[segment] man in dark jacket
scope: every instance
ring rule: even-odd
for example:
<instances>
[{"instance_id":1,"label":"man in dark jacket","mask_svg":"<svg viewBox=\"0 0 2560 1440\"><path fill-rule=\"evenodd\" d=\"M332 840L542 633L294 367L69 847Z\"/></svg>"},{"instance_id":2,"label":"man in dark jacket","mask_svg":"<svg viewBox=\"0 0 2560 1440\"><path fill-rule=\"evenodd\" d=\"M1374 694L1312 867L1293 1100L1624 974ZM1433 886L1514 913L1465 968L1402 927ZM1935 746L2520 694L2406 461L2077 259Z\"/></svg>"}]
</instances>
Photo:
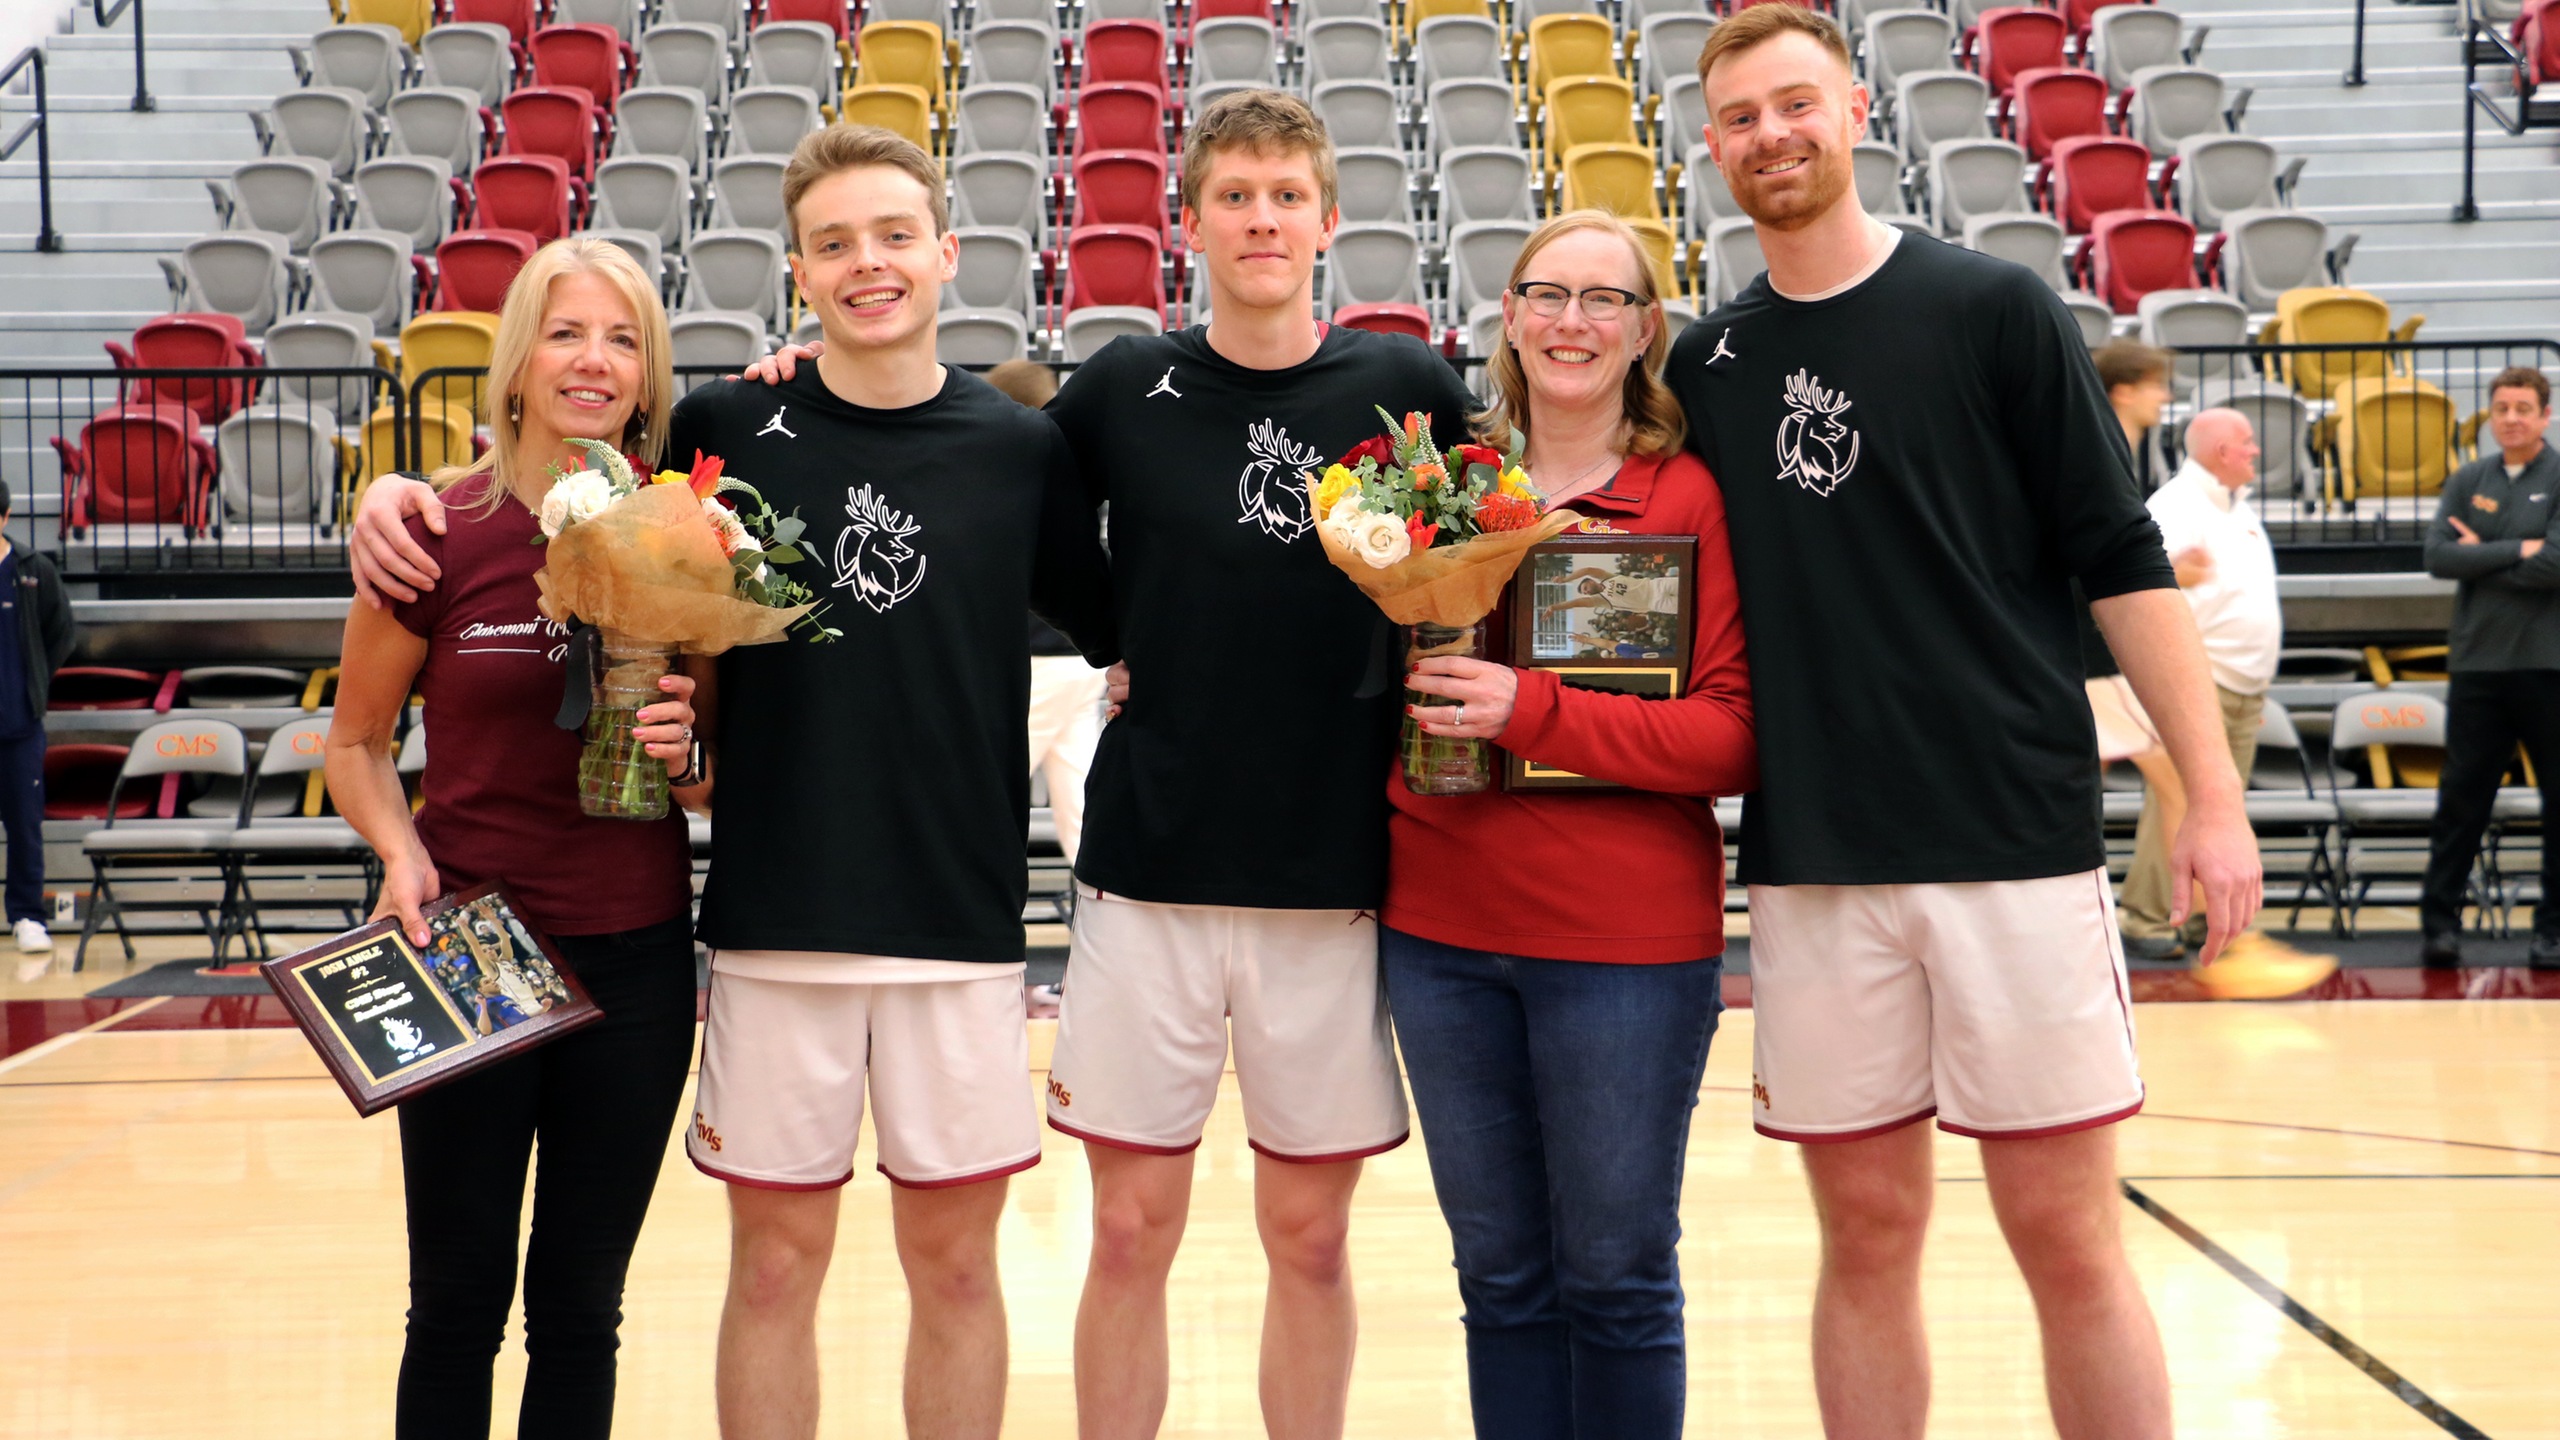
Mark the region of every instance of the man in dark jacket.
<instances>
[{"instance_id":1,"label":"man in dark jacket","mask_svg":"<svg viewBox=\"0 0 2560 1440\"><path fill-rule=\"evenodd\" d=\"M2549 380L2536 369L2512 366L2492 380L2489 425L2498 448L2448 478L2424 551L2430 574L2459 581L2450 647L2447 746L2422 900L2422 959L2428 965L2458 965L2465 886L2505 774L2520 742L2537 776L2543 817L2560 813L2560 457L2543 440L2551 417ZM2560 968L2560 849L2545 842L2530 961L2537 968Z\"/></svg>"},{"instance_id":2,"label":"man in dark jacket","mask_svg":"<svg viewBox=\"0 0 2560 1440\"><path fill-rule=\"evenodd\" d=\"M5 532L13 502L5 482L0 482L0 831L6 842L5 910L19 950L34 953L49 951L52 943L44 922L43 775L46 740L43 724L51 675L70 656L75 633L71 608L58 573L46 557L10 543Z\"/></svg>"}]
</instances>

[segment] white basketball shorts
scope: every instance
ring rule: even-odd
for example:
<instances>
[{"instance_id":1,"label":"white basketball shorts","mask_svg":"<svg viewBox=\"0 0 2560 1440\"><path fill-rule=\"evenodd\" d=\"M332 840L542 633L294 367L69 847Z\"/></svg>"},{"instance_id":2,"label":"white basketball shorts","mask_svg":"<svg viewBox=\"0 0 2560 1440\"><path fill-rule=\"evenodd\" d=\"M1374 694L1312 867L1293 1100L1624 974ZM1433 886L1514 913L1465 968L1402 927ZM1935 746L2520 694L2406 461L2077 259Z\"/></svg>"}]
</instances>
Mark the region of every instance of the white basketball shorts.
<instances>
[{"instance_id":1,"label":"white basketball shorts","mask_svg":"<svg viewBox=\"0 0 2560 1440\"><path fill-rule=\"evenodd\" d=\"M2111 1123L2138 1112L2142 1099L2123 958L2106 874L2096 871L2030 880L1956 884L1754 885L1749 890L1755 1129L1776 1139L1831 1143L1866 1138L1935 1114L1943 1130L1982 1139L2033 1138Z\"/></svg>"},{"instance_id":2,"label":"white basketball shorts","mask_svg":"<svg viewBox=\"0 0 2560 1440\"><path fill-rule=\"evenodd\" d=\"M1409 1122L1386 1003L1378 978L1376 921L1368 912L1173 905L1130 900L1081 885L1048 1092L1048 1121L1080 1140L1146 1153L1183 1155L1199 1145L1232 1044L1249 1145L1278 1160L1315 1164L1357 1159L1393 1148L1408 1137Z\"/></svg>"},{"instance_id":3,"label":"white basketball shorts","mask_svg":"<svg viewBox=\"0 0 2560 1440\"><path fill-rule=\"evenodd\" d=\"M715 965L709 994L699 1085L686 1149L696 1168L723 1181L784 1191L834 1188L851 1179L868 1085L880 1172L899 1185L931 1189L988 1180L1029 1168L1040 1159L1040 1137L1029 1066L1021 969L1002 965L984 979L868 984L776 980L720 971Z\"/></svg>"}]
</instances>

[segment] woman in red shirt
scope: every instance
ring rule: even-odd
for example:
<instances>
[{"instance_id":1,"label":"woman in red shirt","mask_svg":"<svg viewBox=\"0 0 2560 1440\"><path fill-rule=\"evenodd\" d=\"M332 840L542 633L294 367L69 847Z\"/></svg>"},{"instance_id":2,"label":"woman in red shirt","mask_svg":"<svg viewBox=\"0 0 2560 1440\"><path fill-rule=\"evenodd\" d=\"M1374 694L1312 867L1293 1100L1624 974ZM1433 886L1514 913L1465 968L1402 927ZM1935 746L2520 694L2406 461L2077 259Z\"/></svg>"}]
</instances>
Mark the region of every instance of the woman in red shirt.
<instances>
[{"instance_id":1,"label":"woman in red shirt","mask_svg":"<svg viewBox=\"0 0 2560 1440\"><path fill-rule=\"evenodd\" d=\"M653 463L674 395L667 321L653 284L618 246L571 237L538 250L511 285L495 337L488 386L492 448L475 464L435 475L448 516L438 533L412 517L410 536L441 569L432 589L386 609L351 607L325 768L339 810L381 855L385 877L375 918L398 917L423 944L422 903L483 881L504 880L532 925L557 943L606 1016L599 1024L406 1101L398 1108L407 1197L411 1297L395 1420L401 1440L488 1435L493 1365L513 1299L527 1165L538 1143L531 1242L524 1256L527 1371L518 1427L525 1436L604 1436L611 1429L622 1285L685 1085L694 1029L695 966L690 931L691 849L682 815L637 823L582 815L576 785L581 736L554 724L563 692L565 630L537 610L538 519L551 468L584 464L571 438L605 439ZM670 675L636 733L673 773L689 769L692 680ZM414 822L391 756L392 737L414 686L434 741Z\"/></svg>"},{"instance_id":2,"label":"woman in red shirt","mask_svg":"<svg viewBox=\"0 0 2560 1440\"><path fill-rule=\"evenodd\" d=\"M1552 219L1523 245L1503 301L1505 345L1491 360L1498 400L1479 428L1497 446L1516 428L1526 440L1525 466L1547 499L1632 534L1697 537L1692 669L1686 695L1665 701L1560 686L1555 674L1448 656L1420 661L1411 686L1450 702L1414 712L1430 734L1469 737L1627 789L1416 796L1392 775L1390 877L1381 935L1381 968L1459 1270L1477 1436L1670 1440L1681 1435L1686 1385L1677 1217L1688 1125L1721 1006L1723 852L1710 800L1757 784L1748 677L1720 493L1702 463L1684 450L1681 410L1657 377L1668 341L1646 251L1624 222L1593 210Z\"/></svg>"}]
</instances>

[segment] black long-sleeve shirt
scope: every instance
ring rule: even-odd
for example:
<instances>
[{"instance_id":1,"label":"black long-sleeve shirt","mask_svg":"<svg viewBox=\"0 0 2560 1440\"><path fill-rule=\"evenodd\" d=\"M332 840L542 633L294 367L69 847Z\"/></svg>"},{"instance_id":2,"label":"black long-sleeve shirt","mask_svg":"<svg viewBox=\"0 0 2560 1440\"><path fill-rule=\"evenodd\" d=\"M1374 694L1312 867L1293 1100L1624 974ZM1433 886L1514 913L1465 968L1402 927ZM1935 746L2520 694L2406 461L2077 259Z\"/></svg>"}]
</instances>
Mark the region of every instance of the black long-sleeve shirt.
<instances>
[{"instance_id":1,"label":"black long-sleeve shirt","mask_svg":"<svg viewBox=\"0 0 2560 1440\"><path fill-rule=\"evenodd\" d=\"M1908 233L1873 277L1827 300L1790 301L1761 278L1682 335L1665 371L1689 418L1691 442L1722 486L1750 654L1762 787L1745 805L1741 878L1771 884L1947 883L2032 878L2092 869L2103 862L2096 753L2069 581L2095 600L2176 581L2133 477L2131 455L2068 311L2027 269Z\"/></svg>"},{"instance_id":2,"label":"black long-sleeve shirt","mask_svg":"<svg viewBox=\"0 0 2560 1440\"><path fill-rule=\"evenodd\" d=\"M2560 670L2560 453L2546 444L2516 477L2507 476L2502 455L2494 453L2459 469L2447 479L2424 549L2429 574L2458 581L2454 619L2449 636L2449 667L2457 671ZM2478 544L2463 544L2450 522L2458 518L2481 538ZM2524 540L2541 538L2544 547L2530 559L2521 555Z\"/></svg>"},{"instance_id":3,"label":"black long-sleeve shirt","mask_svg":"<svg viewBox=\"0 0 2560 1440\"><path fill-rule=\"evenodd\" d=\"M984 962L1017 962L1023 957L1029 680L1025 610L1035 610L1070 635L1094 664L1115 659L1106 561L1069 452L1054 423L954 366L934 398L900 410L867 409L836 398L809 365L777 387L733 380L699 387L674 410L668 463L688 466L696 450L724 458L727 473L756 487L776 510L808 522L792 572L826 602L822 620L844 634L825 644L797 632L779 643L735 648L719 661L715 838L699 933L718 948L825 951Z\"/></svg>"}]
</instances>

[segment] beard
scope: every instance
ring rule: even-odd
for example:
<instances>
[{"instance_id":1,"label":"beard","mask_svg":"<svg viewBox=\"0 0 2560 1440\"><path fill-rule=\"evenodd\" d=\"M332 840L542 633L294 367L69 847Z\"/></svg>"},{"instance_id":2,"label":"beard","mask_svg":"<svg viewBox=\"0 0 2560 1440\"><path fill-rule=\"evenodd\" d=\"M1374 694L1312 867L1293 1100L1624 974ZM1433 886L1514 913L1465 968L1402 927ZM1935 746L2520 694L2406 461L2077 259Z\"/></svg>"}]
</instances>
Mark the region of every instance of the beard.
<instances>
[{"instance_id":1,"label":"beard","mask_svg":"<svg viewBox=\"0 0 2560 1440\"><path fill-rule=\"evenodd\" d=\"M1757 224L1783 233L1808 226L1836 205L1851 187L1855 175L1849 152L1817 149L1806 154L1803 170L1771 181L1754 173L1757 167L1779 157L1751 156L1738 174L1726 172L1725 180L1738 206Z\"/></svg>"}]
</instances>

